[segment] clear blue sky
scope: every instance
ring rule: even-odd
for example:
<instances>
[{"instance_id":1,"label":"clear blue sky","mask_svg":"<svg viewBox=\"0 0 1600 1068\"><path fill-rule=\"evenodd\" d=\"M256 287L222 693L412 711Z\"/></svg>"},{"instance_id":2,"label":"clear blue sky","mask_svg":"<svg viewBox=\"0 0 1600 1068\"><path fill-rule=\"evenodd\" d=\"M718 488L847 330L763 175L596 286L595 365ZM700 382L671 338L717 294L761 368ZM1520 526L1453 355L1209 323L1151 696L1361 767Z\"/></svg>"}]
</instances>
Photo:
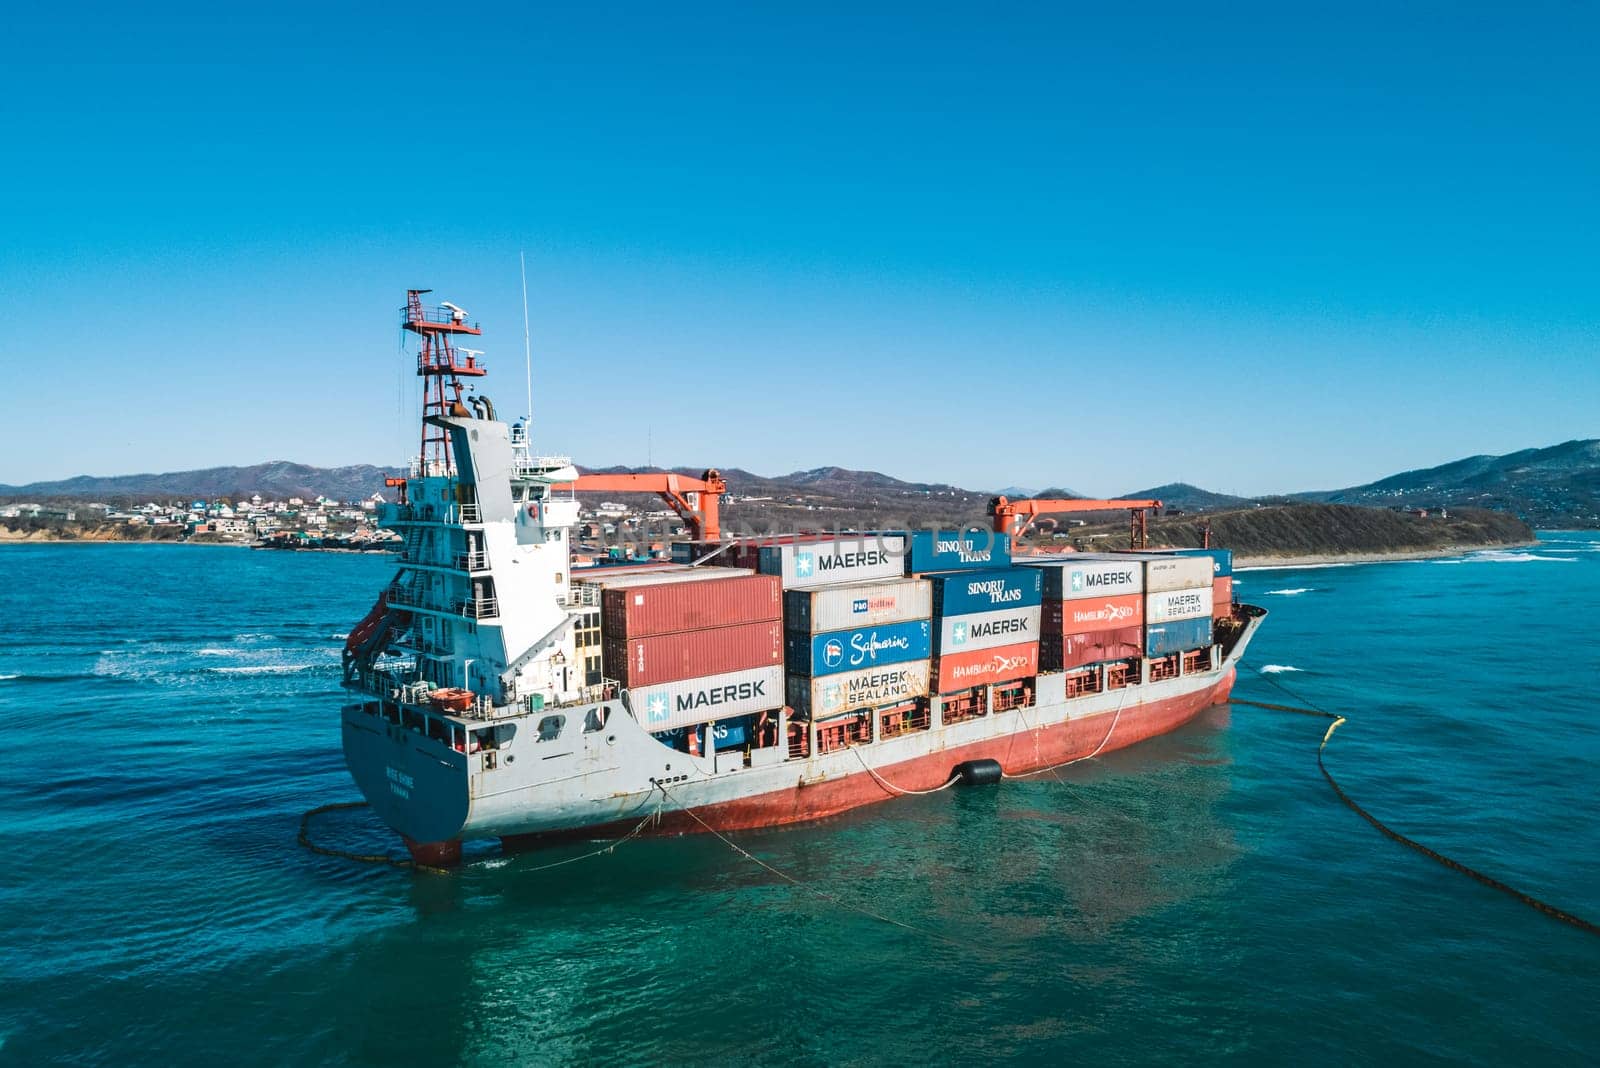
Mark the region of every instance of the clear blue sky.
<instances>
[{"instance_id":1,"label":"clear blue sky","mask_svg":"<svg viewBox=\"0 0 1600 1068\"><path fill-rule=\"evenodd\" d=\"M398 352L397 310L407 286L431 286L481 319L501 413L523 408L518 250L529 253L539 445L596 465L645 461L779 471L834 464L983 488L1056 484L1107 494L1178 479L1242 494L1338 486L1452 458L1600 435L1599 10L1594 4L1443 5L1040 6L1034 10L915 5L861 17L856 6L795 5L786 15L687 5L564 9L375 5L363 12L287 4L13 9L0 79L0 291L6 295L5 365L13 372L0 482L289 459L319 464L399 462L413 447L414 382Z\"/></svg>"}]
</instances>

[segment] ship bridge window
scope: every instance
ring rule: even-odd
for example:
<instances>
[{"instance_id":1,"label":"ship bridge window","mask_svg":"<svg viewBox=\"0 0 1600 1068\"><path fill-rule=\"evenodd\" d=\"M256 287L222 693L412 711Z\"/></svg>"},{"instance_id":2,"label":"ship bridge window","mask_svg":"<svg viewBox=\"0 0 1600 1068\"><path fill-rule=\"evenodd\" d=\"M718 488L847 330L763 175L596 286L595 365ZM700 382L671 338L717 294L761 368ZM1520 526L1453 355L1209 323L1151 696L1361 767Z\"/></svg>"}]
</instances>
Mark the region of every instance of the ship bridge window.
<instances>
[{"instance_id":1,"label":"ship bridge window","mask_svg":"<svg viewBox=\"0 0 1600 1068\"><path fill-rule=\"evenodd\" d=\"M603 729L609 714L608 706L601 705L587 710L584 729L585 733L591 733Z\"/></svg>"},{"instance_id":2,"label":"ship bridge window","mask_svg":"<svg viewBox=\"0 0 1600 1068\"><path fill-rule=\"evenodd\" d=\"M556 714L543 717L538 724L538 741L543 742L552 741L559 738L565 726L565 715Z\"/></svg>"}]
</instances>

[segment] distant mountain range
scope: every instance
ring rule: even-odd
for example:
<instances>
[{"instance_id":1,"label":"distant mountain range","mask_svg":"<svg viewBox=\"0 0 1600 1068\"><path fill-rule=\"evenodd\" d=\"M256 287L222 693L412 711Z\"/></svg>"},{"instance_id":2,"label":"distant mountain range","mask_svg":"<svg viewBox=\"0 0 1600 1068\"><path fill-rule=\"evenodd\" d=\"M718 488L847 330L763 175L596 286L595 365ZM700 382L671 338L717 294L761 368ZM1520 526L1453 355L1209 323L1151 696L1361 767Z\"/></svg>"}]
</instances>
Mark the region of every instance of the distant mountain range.
<instances>
[{"instance_id":1,"label":"distant mountain range","mask_svg":"<svg viewBox=\"0 0 1600 1068\"><path fill-rule=\"evenodd\" d=\"M79 476L61 481L32 483L20 486L0 485L0 496L38 498L76 498L114 501L135 498L142 500L233 499L257 493L270 499L330 497L339 500L358 500L383 491L385 478L403 471L366 465L324 468L281 460L243 467L222 467L180 472L99 477Z\"/></svg>"},{"instance_id":2,"label":"distant mountain range","mask_svg":"<svg viewBox=\"0 0 1600 1068\"><path fill-rule=\"evenodd\" d=\"M1524 450L1500 456L1477 455L1435 467L1404 472L1361 486L1298 495L1301 499L1321 502L1406 507L1477 507L1516 513L1537 527L1600 526L1600 439L1571 441L1547 448Z\"/></svg>"},{"instance_id":3,"label":"distant mountain range","mask_svg":"<svg viewBox=\"0 0 1600 1068\"><path fill-rule=\"evenodd\" d=\"M1291 500L1411 508L1478 507L1515 513L1536 526L1600 526L1600 440L1584 440L1497 456L1474 456L1436 467L1404 472L1361 486L1291 495ZM992 493L939 483L906 482L877 472L826 467L769 477L736 468L720 468L734 497L771 498L765 501L728 501L729 518L757 518L811 529L855 521L867 510L909 522L981 520ZM37 499L70 498L114 501L234 498L258 493L269 498L324 496L341 500L359 499L384 490L384 480L400 470L366 465L327 468L277 461L245 467L223 467L184 472L77 478L18 486L0 485L0 497ZM1124 493L1124 497L1161 499L1167 507L1192 513L1225 511L1286 498L1247 499L1177 483ZM1080 497L1069 489L1049 488L1032 495L1044 497ZM655 471L661 468L610 467L596 470L613 473ZM1029 495L1018 487L1008 487L1003 493L1014 498ZM676 468L678 473L699 477L703 468Z\"/></svg>"}]
</instances>

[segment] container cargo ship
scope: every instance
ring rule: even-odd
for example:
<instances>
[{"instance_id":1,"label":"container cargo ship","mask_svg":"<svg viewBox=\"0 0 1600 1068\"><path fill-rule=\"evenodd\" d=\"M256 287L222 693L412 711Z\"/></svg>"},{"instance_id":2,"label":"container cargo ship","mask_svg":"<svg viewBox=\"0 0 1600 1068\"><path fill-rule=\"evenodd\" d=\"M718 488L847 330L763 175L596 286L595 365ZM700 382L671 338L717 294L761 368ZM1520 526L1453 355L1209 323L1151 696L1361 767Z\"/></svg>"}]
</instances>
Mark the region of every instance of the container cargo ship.
<instances>
[{"instance_id":1,"label":"container cargo ship","mask_svg":"<svg viewBox=\"0 0 1600 1068\"><path fill-rule=\"evenodd\" d=\"M1040 556L1011 551L1016 516L1038 502L997 502L995 530L799 534L745 541L722 539L715 515L719 476L581 476L568 458L533 453L526 424L500 421L490 400L462 389L485 374L477 353L457 343L481 332L457 306L425 307L422 290L409 291L401 326L418 339L417 370L425 385L420 451L379 520L403 540L398 573L346 640L342 750L359 789L423 864L457 863L463 840L498 838L510 849L570 837L746 829L809 821L953 781L1035 773L1163 734L1229 697L1238 664L1265 612L1233 600L1230 553L1216 549ZM692 539L672 546L672 561L581 567L572 558L580 488L656 490L690 519Z\"/></svg>"}]
</instances>

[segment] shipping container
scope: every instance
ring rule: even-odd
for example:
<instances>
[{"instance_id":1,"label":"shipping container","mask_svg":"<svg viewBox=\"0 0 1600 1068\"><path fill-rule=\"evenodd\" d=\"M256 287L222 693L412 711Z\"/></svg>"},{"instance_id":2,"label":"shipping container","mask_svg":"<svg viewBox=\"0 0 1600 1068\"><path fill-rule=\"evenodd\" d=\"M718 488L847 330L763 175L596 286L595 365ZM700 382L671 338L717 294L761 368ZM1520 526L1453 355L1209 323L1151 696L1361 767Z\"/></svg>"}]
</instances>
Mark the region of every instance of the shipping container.
<instances>
[{"instance_id":1,"label":"shipping container","mask_svg":"<svg viewBox=\"0 0 1600 1068\"><path fill-rule=\"evenodd\" d=\"M686 565L705 559L698 567L741 567L756 570L757 544L749 541L721 541L717 542L674 542L671 546L671 557L674 563Z\"/></svg>"},{"instance_id":2,"label":"shipping container","mask_svg":"<svg viewBox=\"0 0 1600 1068\"><path fill-rule=\"evenodd\" d=\"M1146 594L1145 623L1151 625L1203 617L1211 619L1213 606L1213 585L1208 581L1205 586L1195 589L1184 589Z\"/></svg>"},{"instance_id":3,"label":"shipping container","mask_svg":"<svg viewBox=\"0 0 1600 1068\"><path fill-rule=\"evenodd\" d=\"M653 732L717 720L731 719L751 713L780 708L784 703L784 677L781 665L733 672L634 689L628 695L632 711L646 730Z\"/></svg>"},{"instance_id":4,"label":"shipping container","mask_svg":"<svg viewBox=\"0 0 1600 1068\"><path fill-rule=\"evenodd\" d=\"M905 556L905 570L907 574L1009 566L1011 562L1011 535L981 528L974 528L964 531L918 531L906 533L908 549Z\"/></svg>"},{"instance_id":5,"label":"shipping container","mask_svg":"<svg viewBox=\"0 0 1600 1068\"><path fill-rule=\"evenodd\" d=\"M677 581L694 581L709 577L728 578L728 571L723 569L693 568L672 564L656 567L631 567L580 569L573 569L571 573L571 584L605 588L620 587L628 585L646 585ZM745 570L746 575L754 571Z\"/></svg>"},{"instance_id":6,"label":"shipping container","mask_svg":"<svg viewBox=\"0 0 1600 1068\"><path fill-rule=\"evenodd\" d=\"M1145 556L1145 592L1149 594L1162 593L1181 589L1210 588L1213 580L1212 561L1209 557L1175 556Z\"/></svg>"},{"instance_id":7,"label":"shipping container","mask_svg":"<svg viewBox=\"0 0 1600 1068\"><path fill-rule=\"evenodd\" d=\"M892 705L928 695L929 661L923 660L817 678L791 674L787 681L788 704L798 713L819 720L856 710Z\"/></svg>"},{"instance_id":8,"label":"shipping container","mask_svg":"<svg viewBox=\"0 0 1600 1068\"><path fill-rule=\"evenodd\" d=\"M1001 609L1038 606L1042 600L1042 575L1037 568L1013 567L1009 568L927 576L933 588L934 614L938 617L973 614Z\"/></svg>"},{"instance_id":9,"label":"shipping container","mask_svg":"<svg viewBox=\"0 0 1600 1068\"><path fill-rule=\"evenodd\" d=\"M1137 658L1143 655L1143 627L1130 626L1078 634L1047 634L1040 642L1040 668L1049 671L1067 670L1103 661Z\"/></svg>"},{"instance_id":10,"label":"shipping container","mask_svg":"<svg viewBox=\"0 0 1600 1068\"><path fill-rule=\"evenodd\" d=\"M1039 569L1042 576L1044 598L1052 600L1116 597L1138 594L1144 590L1144 563L1136 557L1121 558L1085 558L1039 563L1024 562Z\"/></svg>"},{"instance_id":11,"label":"shipping container","mask_svg":"<svg viewBox=\"0 0 1600 1068\"><path fill-rule=\"evenodd\" d=\"M747 715L734 719L717 721L713 730L714 745L717 751L741 747L752 740L753 716ZM679 727L667 731L655 732L655 738L675 748L683 748L680 744L689 730L693 729L703 732L704 726L695 728ZM703 742L703 733L696 739Z\"/></svg>"},{"instance_id":12,"label":"shipping container","mask_svg":"<svg viewBox=\"0 0 1600 1068\"><path fill-rule=\"evenodd\" d=\"M950 693L978 686L1007 682L1038 675L1039 666L1039 645L1036 641L983 650L945 654L935 661L936 688L939 693Z\"/></svg>"},{"instance_id":13,"label":"shipping container","mask_svg":"<svg viewBox=\"0 0 1600 1068\"><path fill-rule=\"evenodd\" d=\"M1065 601L1049 600L1045 601L1041 626L1044 634L1076 634L1139 626L1145 621L1145 597L1139 594Z\"/></svg>"},{"instance_id":14,"label":"shipping container","mask_svg":"<svg viewBox=\"0 0 1600 1068\"><path fill-rule=\"evenodd\" d=\"M841 583L888 579L903 575L904 538L897 535L864 534L832 538L825 541L766 545L759 549L759 571L781 576L784 589L812 588Z\"/></svg>"},{"instance_id":15,"label":"shipping container","mask_svg":"<svg viewBox=\"0 0 1600 1068\"><path fill-rule=\"evenodd\" d=\"M605 674L629 687L644 687L730 672L783 665L783 634L781 621L770 621L642 637L625 638L602 631L602 644Z\"/></svg>"},{"instance_id":16,"label":"shipping container","mask_svg":"<svg viewBox=\"0 0 1600 1068\"><path fill-rule=\"evenodd\" d=\"M630 639L782 619L782 592L777 577L719 569L697 569L692 573L664 576L657 582L642 581L645 576L601 588L601 600L604 635L609 639Z\"/></svg>"},{"instance_id":17,"label":"shipping container","mask_svg":"<svg viewBox=\"0 0 1600 1068\"><path fill-rule=\"evenodd\" d=\"M811 590L789 590L784 595L784 615L786 627L793 632L817 633L877 624L895 623L930 618L932 607L931 586L926 580L913 578L898 578L879 582L854 583Z\"/></svg>"},{"instance_id":18,"label":"shipping container","mask_svg":"<svg viewBox=\"0 0 1600 1068\"><path fill-rule=\"evenodd\" d=\"M812 635L789 631L785 637L785 663L791 673L816 677L929 658L930 652L930 624L926 619Z\"/></svg>"},{"instance_id":19,"label":"shipping container","mask_svg":"<svg viewBox=\"0 0 1600 1068\"><path fill-rule=\"evenodd\" d=\"M1041 607L1035 606L956 616L942 616L935 634L934 654L983 650L1039 640L1041 621Z\"/></svg>"},{"instance_id":20,"label":"shipping container","mask_svg":"<svg viewBox=\"0 0 1600 1068\"><path fill-rule=\"evenodd\" d=\"M1223 618L1231 614L1233 598L1232 586L1233 580L1231 576L1216 578L1213 583L1213 618Z\"/></svg>"},{"instance_id":21,"label":"shipping container","mask_svg":"<svg viewBox=\"0 0 1600 1068\"><path fill-rule=\"evenodd\" d=\"M682 570L682 565L673 562L659 561L630 561L623 563L607 563L602 561L585 566L573 566L570 573L573 581L613 577L651 572L668 572Z\"/></svg>"},{"instance_id":22,"label":"shipping container","mask_svg":"<svg viewBox=\"0 0 1600 1068\"><path fill-rule=\"evenodd\" d=\"M674 542L671 546L671 558L674 563L685 564L690 564L704 556L721 548L724 543L718 542Z\"/></svg>"},{"instance_id":23,"label":"shipping container","mask_svg":"<svg viewBox=\"0 0 1600 1068\"><path fill-rule=\"evenodd\" d=\"M1149 554L1191 557L1209 557L1212 562L1212 578L1225 577L1232 577L1233 557L1231 550L1219 548L1186 548L1184 549L1160 549L1148 550Z\"/></svg>"},{"instance_id":24,"label":"shipping container","mask_svg":"<svg viewBox=\"0 0 1600 1068\"><path fill-rule=\"evenodd\" d=\"M1147 657L1160 657L1171 653L1207 647L1212 644L1212 620L1209 614L1203 617L1159 624L1148 624L1145 629L1145 652Z\"/></svg>"}]
</instances>

